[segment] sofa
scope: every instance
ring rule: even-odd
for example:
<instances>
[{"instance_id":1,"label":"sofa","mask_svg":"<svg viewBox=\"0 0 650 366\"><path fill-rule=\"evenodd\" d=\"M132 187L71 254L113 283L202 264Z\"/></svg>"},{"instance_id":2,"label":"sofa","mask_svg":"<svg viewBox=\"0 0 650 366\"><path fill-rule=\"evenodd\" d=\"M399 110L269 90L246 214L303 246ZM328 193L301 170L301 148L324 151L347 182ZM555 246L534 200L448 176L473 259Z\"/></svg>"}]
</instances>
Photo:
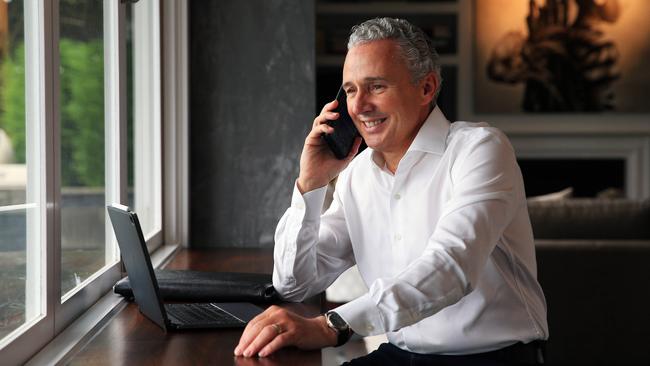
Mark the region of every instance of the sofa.
<instances>
[{"instance_id":1,"label":"sofa","mask_svg":"<svg viewBox=\"0 0 650 366\"><path fill-rule=\"evenodd\" d=\"M638 201L619 199L582 199L570 198L547 201L529 201L529 212L535 236L538 268L538 278L547 299L550 338L547 344L547 365L627 365L650 365L650 238L650 200Z\"/></svg>"}]
</instances>

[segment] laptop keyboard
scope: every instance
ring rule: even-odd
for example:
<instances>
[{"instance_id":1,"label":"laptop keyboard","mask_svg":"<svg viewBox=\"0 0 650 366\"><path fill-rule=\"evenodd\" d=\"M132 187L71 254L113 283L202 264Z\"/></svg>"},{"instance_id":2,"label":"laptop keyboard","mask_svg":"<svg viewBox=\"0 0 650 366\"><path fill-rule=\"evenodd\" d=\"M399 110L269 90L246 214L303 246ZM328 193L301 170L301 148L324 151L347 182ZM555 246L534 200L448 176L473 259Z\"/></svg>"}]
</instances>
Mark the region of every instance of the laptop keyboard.
<instances>
[{"instance_id":1,"label":"laptop keyboard","mask_svg":"<svg viewBox=\"0 0 650 366\"><path fill-rule=\"evenodd\" d=\"M244 322L215 306L209 303L185 303L183 304L166 304L164 305L168 315L169 316L177 319L184 324L191 325L201 325L205 324L216 325L230 325Z\"/></svg>"}]
</instances>

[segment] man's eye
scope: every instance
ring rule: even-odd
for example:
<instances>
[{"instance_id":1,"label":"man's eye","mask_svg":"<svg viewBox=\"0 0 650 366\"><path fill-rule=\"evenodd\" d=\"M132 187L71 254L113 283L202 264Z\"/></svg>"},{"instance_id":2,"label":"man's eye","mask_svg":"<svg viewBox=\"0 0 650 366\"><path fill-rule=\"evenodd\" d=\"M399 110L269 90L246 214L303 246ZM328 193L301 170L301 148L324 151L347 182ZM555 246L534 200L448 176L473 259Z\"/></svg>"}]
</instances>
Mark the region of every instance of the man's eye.
<instances>
[{"instance_id":1,"label":"man's eye","mask_svg":"<svg viewBox=\"0 0 650 366\"><path fill-rule=\"evenodd\" d=\"M371 90L375 92L379 91L383 91L385 88L385 86L380 84L373 84L375 85L371 85Z\"/></svg>"}]
</instances>

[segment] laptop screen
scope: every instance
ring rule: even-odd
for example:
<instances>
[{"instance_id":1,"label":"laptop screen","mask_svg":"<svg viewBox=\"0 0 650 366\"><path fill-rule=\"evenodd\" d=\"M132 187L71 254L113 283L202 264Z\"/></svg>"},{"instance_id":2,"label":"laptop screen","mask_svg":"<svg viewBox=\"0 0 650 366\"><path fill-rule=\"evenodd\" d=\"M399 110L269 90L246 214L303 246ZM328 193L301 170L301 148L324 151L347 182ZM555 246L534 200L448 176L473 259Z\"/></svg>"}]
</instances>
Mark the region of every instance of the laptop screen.
<instances>
[{"instance_id":1,"label":"laptop screen","mask_svg":"<svg viewBox=\"0 0 650 366\"><path fill-rule=\"evenodd\" d=\"M143 314L165 330L167 321L166 316L160 296L158 286L139 221L136 214L126 206L114 204L107 208L121 252L122 258L128 274L135 300Z\"/></svg>"}]
</instances>

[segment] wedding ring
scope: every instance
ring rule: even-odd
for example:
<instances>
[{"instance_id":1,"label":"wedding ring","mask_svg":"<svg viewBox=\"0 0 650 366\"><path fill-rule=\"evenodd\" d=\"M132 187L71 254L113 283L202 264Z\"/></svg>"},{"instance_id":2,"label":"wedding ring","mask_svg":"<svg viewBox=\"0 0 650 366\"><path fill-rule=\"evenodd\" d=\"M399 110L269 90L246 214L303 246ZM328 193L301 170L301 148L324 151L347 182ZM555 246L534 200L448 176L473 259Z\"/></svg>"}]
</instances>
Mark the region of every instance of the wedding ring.
<instances>
[{"instance_id":1,"label":"wedding ring","mask_svg":"<svg viewBox=\"0 0 650 366\"><path fill-rule=\"evenodd\" d=\"M277 336L278 335L282 334L283 330L279 324L275 323L276 324L272 324L272 326L275 330L277 332Z\"/></svg>"}]
</instances>

